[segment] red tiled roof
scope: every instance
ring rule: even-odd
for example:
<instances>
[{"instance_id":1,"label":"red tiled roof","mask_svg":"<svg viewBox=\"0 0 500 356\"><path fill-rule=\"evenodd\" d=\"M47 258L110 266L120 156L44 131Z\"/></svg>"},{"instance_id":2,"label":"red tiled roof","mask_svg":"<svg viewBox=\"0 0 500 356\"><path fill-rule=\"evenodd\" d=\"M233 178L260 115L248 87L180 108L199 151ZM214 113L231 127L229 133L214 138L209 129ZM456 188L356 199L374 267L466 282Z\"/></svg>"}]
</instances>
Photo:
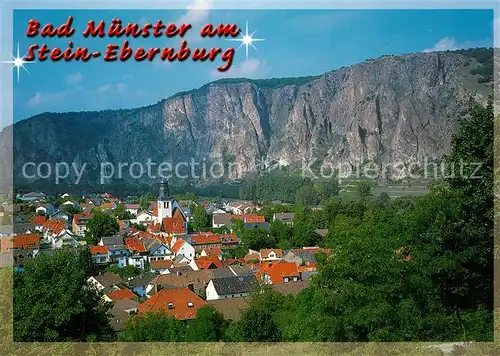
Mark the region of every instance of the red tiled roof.
<instances>
[{"instance_id":1,"label":"red tiled roof","mask_svg":"<svg viewBox=\"0 0 500 356\"><path fill-rule=\"evenodd\" d=\"M258 254L248 254L242 258L244 262L253 261L259 261L260 259L260 255Z\"/></svg>"},{"instance_id":2,"label":"red tiled roof","mask_svg":"<svg viewBox=\"0 0 500 356\"><path fill-rule=\"evenodd\" d=\"M269 276L271 280L272 284L276 284L283 283L283 278L286 277L292 278L293 277L299 277L299 272L297 266L294 262L282 262L278 263L263 263L256 273L258 279L262 281L262 275L264 274Z\"/></svg>"},{"instance_id":3,"label":"red tiled roof","mask_svg":"<svg viewBox=\"0 0 500 356\"><path fill-rule=\"evenodd\" d=\"M197 310L202 306L208 305L208 303L187 288L170 288L168 289L162 289L140 305L138 309L140 314L150 312L162 312L168 315L173 316L179 320L195 319Z\"/></svg>"},{"instance_id":4,"label":"red tiled roof","mask_svg":"<svg viewBox=\"0 0 500 356\"><path fill-rule=\"evenodd\" d=\"M124 207L125 205L125 209L139 209L140 205L141 204L125 204Z\"/></svg>"},{"instance_id":5,"label":"red tiled roof","mask_svg":"<svg viewBox=\"0 0 500 356\"><path fill-rule=\"evenodd\" d=\"M170 268L173 266L173 262L170 260L154 260L156 261L151 261L151 268L154 269L165 269Z\"/></svg>"},{"instance_id":6,"label":"red tiled roof","mask_svg":"<svg viewBox=\"0 0 500 356\"><path fill-rule=\"evenodd\" d=\"M261 250L260 251L260 256L263 258L268 258L270 253L273 252L275 253L277 258L281 258L282 256L282 250L280 249L263 249Z\"/></svg>"},{"instance_id":7,"label":"red tiled roof","mask_svg":"<svg viewBox=\"0 0 500 356\"><path fill-rule=\"evenodd\" d=\"M91 246L93 245L89 246L89 249L92 255L101 254L108 254L109 252L107 246L102 246L96 245L98 246Z\"/></svg>"},{"instance_id":8,"label":"red tiled roof","mask_svg":"<svg viewBox=\"0 0 500 356\"><path fill-rule=\"evenodd\" d=\"M204 248L205 253L210 256L210 255L217 256L222 255L223 253L221 249L217 247L213 247L209 248Z\"/></svg>"},{"instance_id":9,"label":"red tiled roof","mask_svg":"<svg viewBox=\"0 0 500 356\"><path fill-rule=\"evenodd\" d=\"M222 268L223 266L222 262L219 260L217 256L202 256L196 259L195 262L199 269L208 269L213 266L217 268Z\"/></svg>"},{"instance_id":10,"label":"red tiled roof","mask_svg":"<svg viewBox=\"0 0 500 356\"><path fill-rule=\"evenodd\" d=\"M74 214L73 217L73 223L79 225L86 225L88 221L88 220L92 218L93 214L89 213L85 213L83 214ZM81 220L82 219L84 220Z\"/></svg>"},{"instance_id":11,"label":"red tiled roof","mask_svg":"<svg viewBox=\"0 0 500 356\"><path fill-rule=\"evenodd\" d=\"M113 209L115 205L113 202L106 202L102 203L99 207L99 208L104 209Z\"/></svg>"},{"instance_id":12,"label":"red tiled roof","mask_svg":"<svg viewBox=\"0 0 500 356\"><path fill-rule=\"evenodd\" d=\"M38 248L40 241L40 236L37 234L22 234L20 235L4 237L1 240L1 251L6 252L12 249L23 249Z\"/></svg>"},{"instance_id":13,"label":"red tiled roof","mask_svg":"<svg viewBox=\"0 0 500 356\"><path fill-rule=\"evenodd\" d=\"M164 218L162 224L163 222L163 228L166 233L179 234L185 233L185 225L183 219L178 217L173 217L171 218Z\"/></svg>"},{"instance_id":14,"label":"red tiled roof","mask_svg":"<svg viewBox=\"0 0 500 356\"><path fill-rule=\"evenodd\" d=\"M249 215L244 215L244 222L247 223L261 222L265 222L265 217L263 216L251 214L247 214Z\"/></svg>"},{"instance_id":15,"label":"red tiled roof","mask_svg":"<svg viewBox=\"0 0 500 356\"><path fill-rule=\"evenodd\" d=\"M63 231L66 227L65 223L61 220L54 220L50 219L45 222L45 223L42 229L42 231L46 232L47 231L51 232L57 235Z\"/></svg>"},{"instance_id":16,"label":"red tiled roof","mask_svg":"<svg viewBox=\"0 0 500 356\"><path fill-rule=\"evenodd\" d=\"M215 234L211 232L201 232L192 236L191 241L192 245L200 245L209 244L220 243L221 241L220 237Z\"/></svg>"},{"instance_id":17,"label":"red tiled roof","mask_svg":"<svg viewBox=\"0 0 500 356\"><path fill-rule=\"evenodd\" d=\"M131 300L137 298L137 295L136 295L128 289L125 288L110 292L106 294L107 297L114 301L119 300Z\"/></svg>"},{"instance_id":18,"label":"red tiled roof","mask_svg":"<svg viewBox=\"0 0 500 356\"><path fill-rule=\"evenodd\" d=\"M171 247L171 251L175 254L177 254L180 250L183 245L184 245L185 241L182 239L177 239L177 240L173 246Z\"/></svg>"},{"instance_id":19,"label":"red tiled roof","mask_svg":"<svg viewBox=\"0 0 500 356\"><path fill-rule=\"evenodd\" d=\"M152 216L153 215L155 217L159 216L158 215L158 208L156 205L153 210Z\"/></svg>"},{"instance_id":20,"label":"red tiled roof","mask_svg":"<svg viewBox=\"0 0 500 356\"><path fill-rule=\"evenodd\" d=\"M43 215L36 215L31 218L31 222L35 225L44 225L45 221L46 221L46 217Z\"/></svg>"},{"instance_id":21,"label":"red tiled roof","mask_svg":"<svg viewBox=\"0 0 500 356\"><path fill-rule=\"evenodd\" d=\"M228 243L236 243L240 241L240 239L234 234L222 234L218 235L221 240L221 241L223 244Z\"/></svg>"},{"instance_id":22,"label":"red tiled roof","mask_svg":"<svg viewBox=\"0 0 500 356\"><path fill-rule=\"evenodd\" d=\"M143 244L136 238L134 237L130 237L128 238L124 238L124 242L127 248L128 249L134 252L138 253L147 251Z\"/></svg>"},{"instance_id":23,"label":"red tiled roof","mask_svg":"<svg viewBox=\"0 0 500 356\"><path fill-rule=\"evenodd\" d=\"M157 233L161 231L161 224L156 224L153 222L151 222L148 226L148 231L152 233Z\"/></svg>"},{"instance_id":24,"label":"red tiled roof","mask_svg":"<svg viewBox=\"0 0 500 356\"><path fill-rule=\"evenodd\" d=\"M298 266L298 271L301 272L310 272L315 271L317 270L316 265L315 263L310 263L312 264Z\"/></svg>"}]
</instances>

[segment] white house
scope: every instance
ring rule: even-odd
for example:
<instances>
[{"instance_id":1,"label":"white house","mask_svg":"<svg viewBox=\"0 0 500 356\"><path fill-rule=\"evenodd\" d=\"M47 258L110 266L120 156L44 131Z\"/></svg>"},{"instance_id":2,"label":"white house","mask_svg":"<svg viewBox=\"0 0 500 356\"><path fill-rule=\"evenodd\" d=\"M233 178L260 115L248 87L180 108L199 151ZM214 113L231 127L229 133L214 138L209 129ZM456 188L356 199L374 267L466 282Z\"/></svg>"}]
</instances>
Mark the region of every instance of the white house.
<instances>
[{"instance_id":1,"label":"white house","mask_svg":"<svg viewBox=\"0 0 500 356\"><path fill-rule=\"evenodd\" d=\"M274 261L281 260L283 257L283 253L281 249L263 249L259 251L260 260L263 261Z\"/></svg>"},{"instance_id":2,"label":"white house","mask_svg":"<svg viewBox=\"0 0 500 356\"><path fill-rule=\"evenodd\" d=\"M56 248L69 247L74 248L78 246L79 244L77 240L75 235L72 234L69 230L65 230L64 232L51 240L52 246Z\"/></svg>"},{"instance_id":3,"label":"white house","mask_svg":"<svg viewBox=\"0 0 500 356\"><path fill-rule=\"evenodd\" d=\"M152 213L148 211L144 211L137 215L136 220L135 218L136 223L141 224L147 225L151 222L152 222L154 218Z\"/></svg>"},{"instance_id":4,"label":"white house","mask_svg":"<svg viewBox=\"0 0 500 356\"><path fill-rule=\"evenodd\" d=\"M135 216L137 216L140 205L138 204L125 204L125 210Z\"/></svg>"},{"instance_id":5,"label":"white house","mask_svg":"<svg viewBox=\"0 0 500 356\"><path fill-rule=\"evenodd\" d=\"M258 283L255 275L251 274L247 275L212 278L208 284L206 290L206 300L228 299L249 296L252 290Z\"/></svg>"},{"instance_id":6,"label":"white house","mask_svg":"<svg viewBox=\"0 0 500 356\"><path fill-rule=\"evenodd\" d=\"M195 251L194 247L182 239L176 239L171 248L171 251L175 254L176 258L179 255L183 255L190 260L192 260L193 259L195 255Z\"/></svg>"}]
</instances>

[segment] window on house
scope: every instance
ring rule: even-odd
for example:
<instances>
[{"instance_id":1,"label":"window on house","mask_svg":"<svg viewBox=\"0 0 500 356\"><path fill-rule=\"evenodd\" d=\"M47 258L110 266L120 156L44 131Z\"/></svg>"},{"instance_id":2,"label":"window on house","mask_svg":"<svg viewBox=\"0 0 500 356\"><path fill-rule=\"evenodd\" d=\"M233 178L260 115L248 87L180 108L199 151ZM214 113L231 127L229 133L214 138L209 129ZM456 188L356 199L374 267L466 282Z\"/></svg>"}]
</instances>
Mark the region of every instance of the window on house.
<instances>
[{"instance_id":1,"label":"window on house","mask_svg":"<svg viewBox=\"0 0 500 356\"><path fill-rule=\"evenodd\" d=\"M288 277L284 277L284 281L285 283L289 282L289 278Z\"/></svg>"},{"instance_id":2,"label":"window on house","mask_svg":"<svg viewBox=\"0 0 500 356\"><path fill-rule=\"evenodd\" d=\"M298 277L293 277L293 281L297 281L298 279Z\"/></svg>"},{"instance_id":3,"label":"window on house","mask_svg":"<svg viewBox=\"0 0 500 356\"><path fill-rule=\"evenodd\" d=\"M174 304L172 303L168 303L168 309L174 309Z\"/></svg>"}]
</instances>

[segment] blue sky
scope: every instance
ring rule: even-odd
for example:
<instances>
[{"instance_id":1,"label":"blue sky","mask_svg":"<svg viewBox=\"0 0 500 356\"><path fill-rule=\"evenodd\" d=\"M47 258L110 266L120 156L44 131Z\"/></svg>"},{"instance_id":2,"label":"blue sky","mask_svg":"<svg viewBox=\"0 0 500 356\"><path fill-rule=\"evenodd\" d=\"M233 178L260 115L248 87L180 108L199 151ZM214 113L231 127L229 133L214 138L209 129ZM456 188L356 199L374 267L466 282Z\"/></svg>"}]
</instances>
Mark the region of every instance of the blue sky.
<instances>
[{"instance_id":1,"label":"blue sky","mask_svg":"<svg viewBox=\"0 0 500 356\"><path fill-rule=\"evenodd\" d=\"M14 122L42 112L52 112L130 108L152 104L177 92L196 88L221 77L238 77L261 78L315 75L386 54L394 54L486 46L493 46L493 12L488 10L353 10L286 10L216 11L196 10L148 11L126 10L99 11L51 10L19 10L14 12L14 44L18 43L23 54L31 44L46 44L51 48L67 48L67 38L28 38L25 34L29 18L33 18L43 23L63 24L70 15L74 17L75 35L71 38L75 46L87 47L92 51L104 51L108 43L121 44L125 38L84 39L81 35L89 20L109 22L118 16L123 22L154 23L160 19L165 23L190 23L194 26L187 38L190 48L232 47L239 44L221 39L201 39L197 33L205 23L235 23L243 29L247 20L251 31L257 30L255 37L266 39L255 44L258 50L250 48L248 60L243 47L237 51L232 68L224 74L216 71L217 66L224 63L219 57L213 62L197 63L190 61L169 63L158 60L154 62L106 62L99 58L86 62L40 62L27 65L29 74L21 70L19 83L14 78ZM181 39L154 38L130 40L132 47L178 47Z\"/></svg>"}]
</instances>

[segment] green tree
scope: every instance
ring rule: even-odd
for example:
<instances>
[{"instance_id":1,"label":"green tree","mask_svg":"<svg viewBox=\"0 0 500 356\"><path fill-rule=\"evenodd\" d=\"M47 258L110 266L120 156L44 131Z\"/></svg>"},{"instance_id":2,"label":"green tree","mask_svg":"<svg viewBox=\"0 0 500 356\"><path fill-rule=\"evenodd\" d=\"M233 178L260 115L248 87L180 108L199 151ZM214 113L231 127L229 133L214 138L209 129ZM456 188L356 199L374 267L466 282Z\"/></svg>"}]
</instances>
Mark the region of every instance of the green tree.
<instances>
[{"instance_id":1,"label":"green tree","mask_svg":"<svg viewBox=\"0 0 500 356\"><path fill-rule=\"evenodd\" d=\"M88 277L92 276L96 274L96 270L95 266L93 262L92 255L89 249L90 248L84 247L79 252L77 261L79 266L84 272L87 277Z\"/></svg>"},{"instance_id":2,"label":"green tree","mask_svg":"<svg viewBox=\"0 0 500 356\"><path fill-rule=\"evenodd\" d=\"M148 193L150 194L142 195L139 199L140 208L143 210L147 210L149 207L149 202L152 201L156 200L155 195L152 193Z\"/></svg>"},{"instance_id":3,"label":"green tree","mask_svg":"<svg viewBox=\"0 0 500 356\"><path fill-rule=\"evenodd\" d=\"M88 245L95 245L99 242L102 237L112 236L118 233L119 229L119 225L117 220L112 216L96 208L93 213L93 217L89 220L87 224L87 228L85 232L85 237Z\"/></svg>"},{"instance_id":4,"label":"green tree","mask_svg":"<svg viewBox=\"0 0 500 356\"><path fill-rule=\"evenodd\" d=\"M212 306L204 306L199 308L195 319L188 324L186 334L186 341L193 341L212 342L221 340L225 332L228 323L224 319L223 315Z\"/></svg>"},{"instance_id":5,"label":"green tree","mask_svg":"<svg viewBox=\"0 0 500 356\"><path fill-rule=\"evenodd\" d=\"M198 206L193 206L191 207L192 215L192 219L191 223L195 231L202 231L206 230L210 228L212 224L212 216L206 212L206 211L203 205L196 205Z\"/></svg>"},{"instance_id":6,"label":"green tree","mask_svg":"<svg viewBox=\"0 0 500 356\"><path fill-rule=\"evenodd\" d=\"M163 313L158 312L156 313L148 313L144 315L137 316L127 322L125 329L121 337L123 341L143 342L152 341L177 342L185 340L185 330L186 326L184 322L168 316Z\"/></svg>"},{"instance_id":7,"label":"green tree","mask_svg":"<svg viewBox=\"0 0 500 356\"><path fill-rule=\"evenodd\" d=\"M14 274L14 340L26 342L39 341L85 341L89 339L107 341L113 338L113 334L108 322L108 313L111 304L103 302L101 293L87 283L87 277L84 270L75 259L71 252L57 251L54 255L49 257L43 254L26 264L24 272Z\"/></svg>"},{"instance_id":8,"label":"green tree","mask_svg":"<svg viewBox=\"0 0 500 356\"><path fill-rule=\"evenodd\" d=\"M114 210L113 213L116 218L120 220L129 220L134 218L134 217L130 212L125 209L125 204L123 203L119 203Z\"/></svg>"},{"instance_id":9,"label":"green tree","mask_svg":"<svg viewBox=\"0 0 500 356\"><path fill-rule=\"evenodd\" d=\"M359 192L361 200L363 201L367 199L369 197L373 196L372 190L372 186L370 183L366 182L361 182L358 187Z\"/></svg>"},{"instance_id":10,"label":"green tree","mask_svg":"<svg viewBox=\"0 0 500 356\"><path fill-rule=\"evenodd\" d=\"M304 185L297 190L295 198L295 203L300 205L309 206L313 206L318 204L320 200L320 196L317 190L315 190L313 186L309 185Z\"/></svg>"},{"instance_id":11,"label":"green tree","mask_svg":"<svg viewBox=\"0 0 500 356\"><path fill-rule=\"evenodd\" d=\"M239 322L239 330L241 334L241 339L244 341L259 342L275 342L280 340L281 332L273 318L272 313L262 307L256 307L252 306L245 310L242 315L241 319Z\"/></svg>"},{"instance_id":12,"label":"green tree","mask_svg":"<svg viewBox=\"0 0 500 356\"><path fill-rule=\"evenodd\" d=\"M241 235L241 242L247 247L254 250L259 250L265 248L271 248L275 246L276 242L272 236L263 228L252 228L250 229L245 229Z\"/></svg>"}]
</instances>

